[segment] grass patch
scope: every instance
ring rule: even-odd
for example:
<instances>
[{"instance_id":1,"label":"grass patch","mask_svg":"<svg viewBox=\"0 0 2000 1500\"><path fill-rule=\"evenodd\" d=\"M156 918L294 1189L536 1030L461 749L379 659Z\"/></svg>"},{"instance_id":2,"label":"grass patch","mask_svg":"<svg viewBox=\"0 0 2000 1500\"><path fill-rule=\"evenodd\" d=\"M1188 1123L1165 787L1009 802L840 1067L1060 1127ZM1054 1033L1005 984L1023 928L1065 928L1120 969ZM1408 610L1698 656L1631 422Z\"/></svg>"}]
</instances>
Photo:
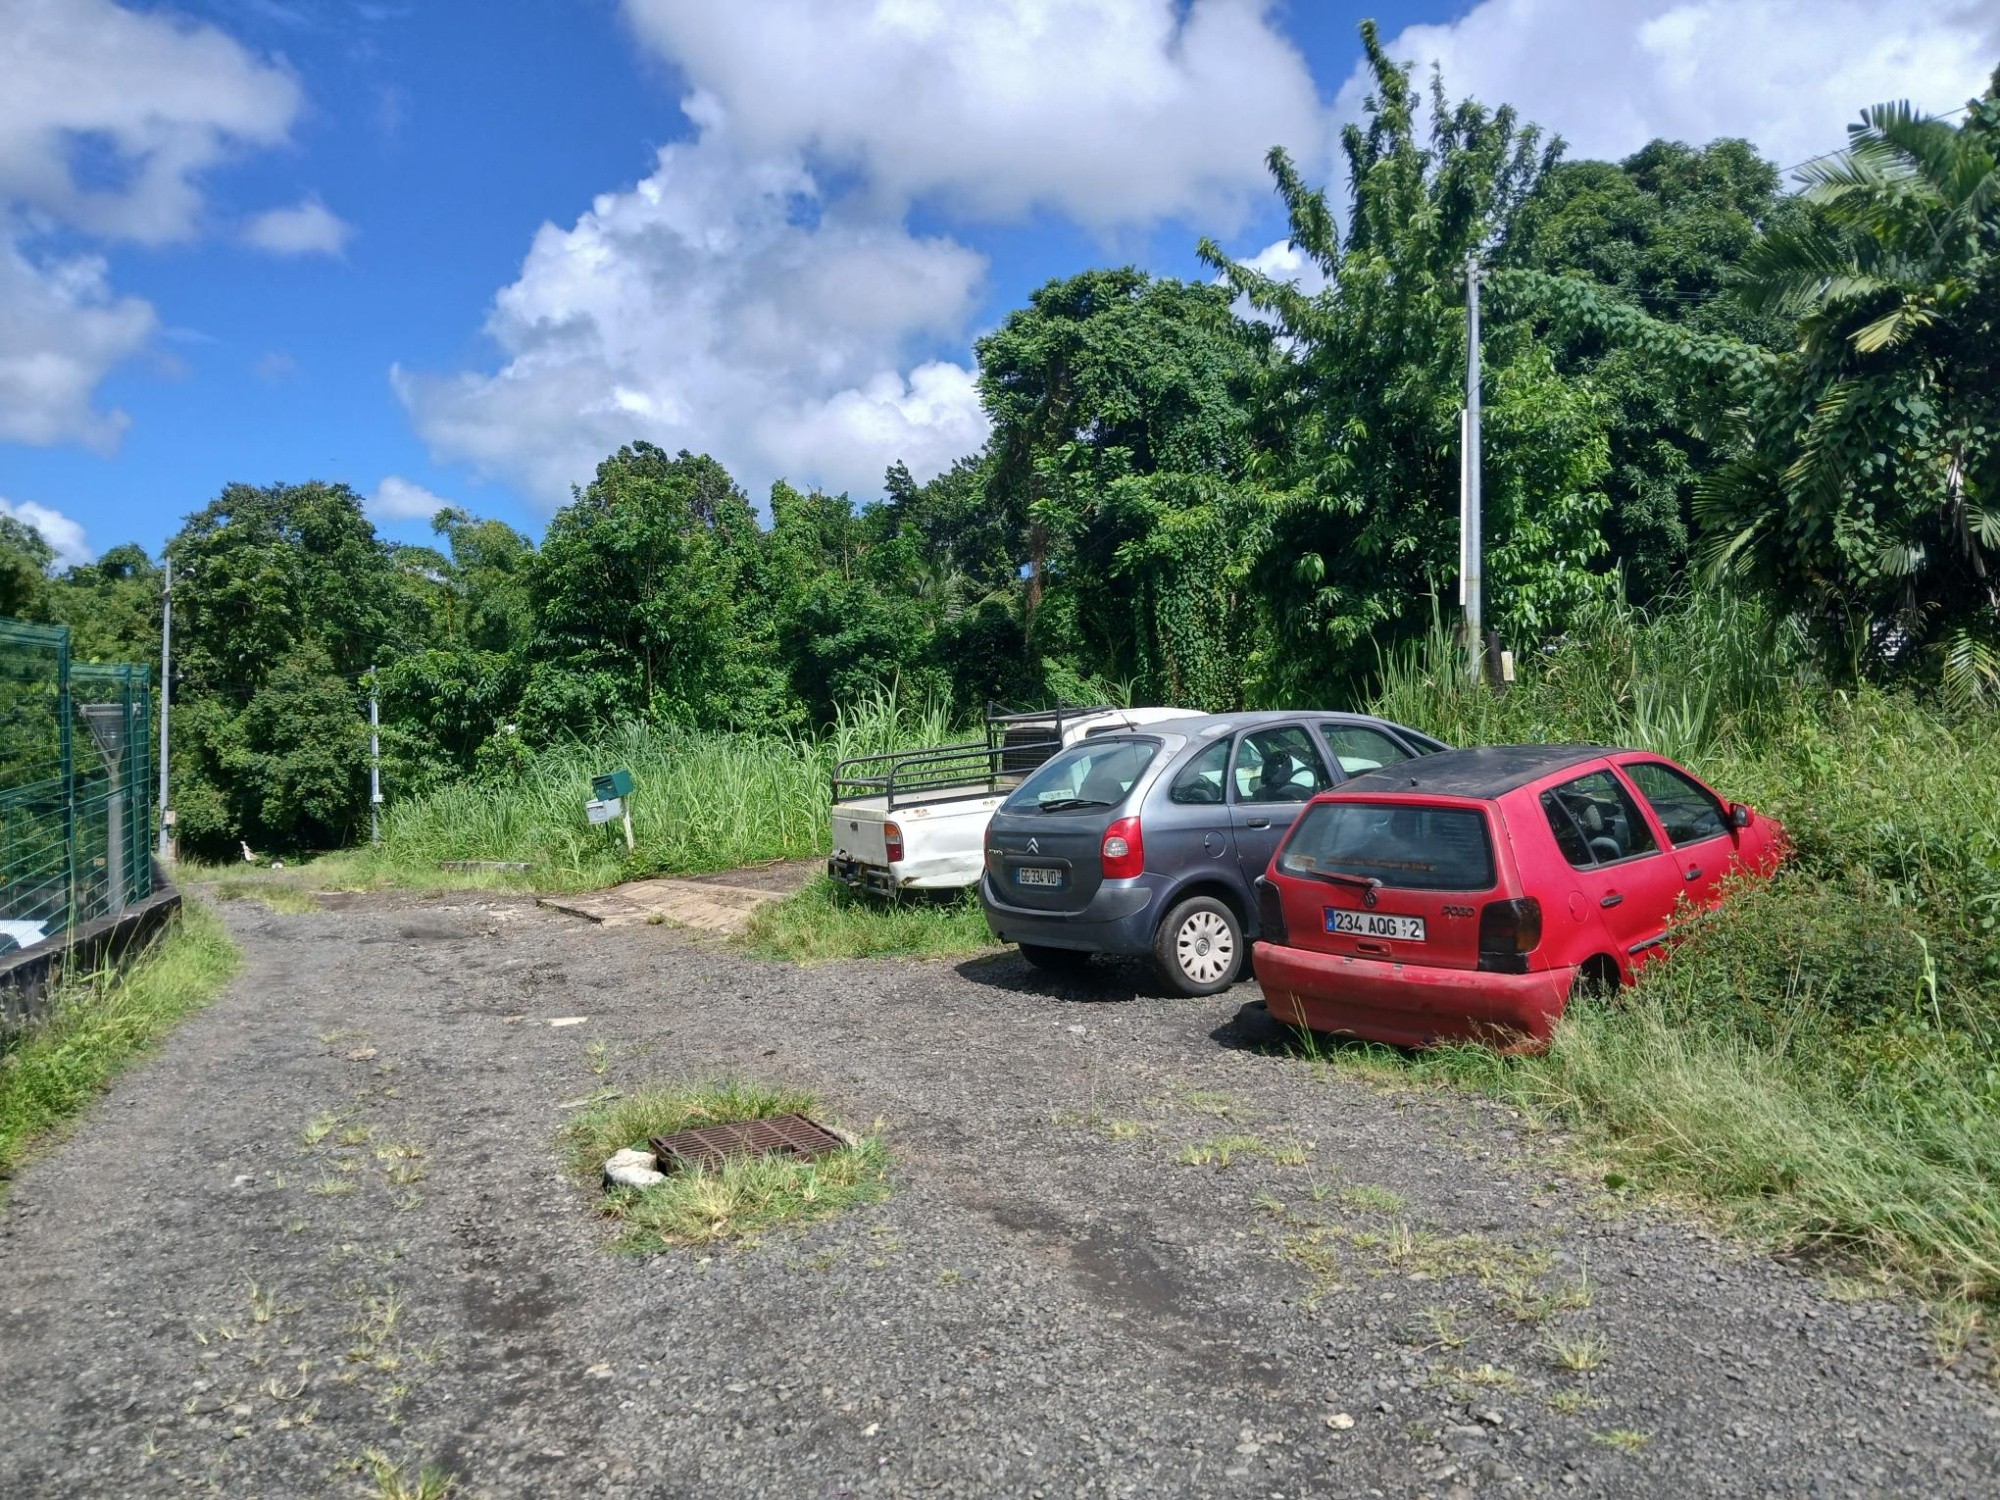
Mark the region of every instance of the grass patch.
<instances>
[{"instance_id":1,"label":"grass patch","mask_svg":"<svg viewBox=\"0 0 2000 1500\"><path fill-rule=\"evenodd\" d=\"M214 999L238 968L239 955L215 913L190 901L150 951L124 971L60 980L43 1021L0 1039L0 1178L7 1177L30 1150L86 1107L126 1065L155 1045L180 1019Z\"/></svg>"},{"instance_id":2,"label":"grass patch","mask_svg":"<svg viewBox=\"0 0 2000 1500\"><path fill-rule=\"evenodd\" d=\"M755 953L804 964L851 958L904 956L959 957L989 951L996 947L975 894L969 891L947 898L912 895L892 902L860 895L821 875L788 900L761 905L749 918L745 940Z\"/></svg>"},{"instance_id":3,"label":"grass patch","mask_svg":"<svg viewBox=\"0 0 2000 1500\"><path fill-rule=\"evenodd\" d=\"M217 880L214 889L215 900L224 901L244 899L258 902L274 913L285 914L303 914L319 911L320 905L313 893L294 880L273 877L251 878L236 876Z\"/></svg>"},{"instance_id":4,"label":"grass patch","mask_svg":"<svg viewBox=\"0 0 2000 1500\"><path fill-rule=\"evenodd\" d=\"M642 1252L731 1241L749 1242L782 1224L811 1222L854 1205L878 1200L887 1194L886 1154L878 1140L872 1137L810 1162L777 1156L734 1158L715 1171L703 1170L670 1175L666 1182L644 1189L613 1189L604 1195L604 1213L624 1226L620 1248ZM610 1101L572 1120L563 1133L570 1166L580 1180L596 1183L604 1161L618 1149L644 1146L649 1137L702 1126L812 1110L817 1102L811 1093L738 1082L716 1084L658 1085Z\"/></svg>"}]
</instances>

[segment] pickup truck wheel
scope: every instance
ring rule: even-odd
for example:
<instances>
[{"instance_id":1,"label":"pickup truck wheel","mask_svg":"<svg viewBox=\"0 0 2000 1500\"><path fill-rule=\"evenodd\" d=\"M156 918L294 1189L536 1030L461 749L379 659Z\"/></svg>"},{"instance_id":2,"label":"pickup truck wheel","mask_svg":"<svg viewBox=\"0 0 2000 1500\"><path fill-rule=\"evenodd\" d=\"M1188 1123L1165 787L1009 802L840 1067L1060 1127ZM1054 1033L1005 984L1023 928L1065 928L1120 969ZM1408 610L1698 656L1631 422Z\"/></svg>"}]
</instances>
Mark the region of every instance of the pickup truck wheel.
<instances>
[{"instance_id":1,"label":"pickup truck wheel","mask_svg":"<svg viewBox=\"0 0 2000 1500\"><path fill-rule=\"evenodd\" d=\"M1195 896L1175 906L1157 930L1153 946L1155 965L1166 984L1185 996L1203 996L1219 993L1234 983L1242 967L1245 948L1241 926L1234 912L1224 902L1209 896Z\"/></svg>"},{"instance_id":2,"label":"pickup truck wheel","mask_svg":"<svg viewBox=\"0 0 2000 1500\"><path fill-rule=\"evenodd\" d=\"M1019 944L1020 953L1032 966L1052 973L1073 975L1082 972L1087 968L1091 955L1084 951L1028 944Z\"/></svg>"}]
</instances>

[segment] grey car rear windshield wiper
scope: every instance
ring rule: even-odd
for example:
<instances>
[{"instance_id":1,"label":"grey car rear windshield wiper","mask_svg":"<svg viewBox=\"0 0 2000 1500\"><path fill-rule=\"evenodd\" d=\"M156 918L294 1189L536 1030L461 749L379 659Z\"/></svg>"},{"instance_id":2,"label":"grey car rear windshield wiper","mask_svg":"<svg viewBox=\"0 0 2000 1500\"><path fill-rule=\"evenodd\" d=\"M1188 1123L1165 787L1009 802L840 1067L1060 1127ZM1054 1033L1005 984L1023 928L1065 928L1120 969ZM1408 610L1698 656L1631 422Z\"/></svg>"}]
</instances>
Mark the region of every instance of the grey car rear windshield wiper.
<instances>
[{"instance_id":1,"label":"grey car rear windshield wiper","mask_svg":"<svg viewBox=\"0 0 2000 1500\"><path fill-rule=\"evenodd\" d=\"M1109 800L1077 797L1055 799L1038 804L1038 810L1044 812L1071 810L1089 807L1108 807L1113 805Z\"/></svg>"}]
</instances>

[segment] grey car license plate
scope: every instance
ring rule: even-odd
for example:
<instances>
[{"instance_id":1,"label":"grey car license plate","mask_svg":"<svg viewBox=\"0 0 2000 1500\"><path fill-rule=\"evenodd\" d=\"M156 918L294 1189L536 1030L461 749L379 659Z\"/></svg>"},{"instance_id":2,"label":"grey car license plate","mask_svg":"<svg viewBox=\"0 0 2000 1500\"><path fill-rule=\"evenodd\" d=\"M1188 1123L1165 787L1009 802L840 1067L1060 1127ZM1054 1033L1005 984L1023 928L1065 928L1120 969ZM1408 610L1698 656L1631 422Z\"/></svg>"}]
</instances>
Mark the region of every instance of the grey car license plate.
<instances>
[{"instance_id":1,"label":"grey car license plate","mask_svg":"<svg viewBox=\"0 0 2000 1500\"><path fill-rule=\"evenodd\" d=\"M1016 883L1024 886L1059 887L1063 884L1063 873L1060 868L1029 866L1020 866L1015 869L1014 876Z\"/></svg>"},{"instance_id":2,"label":"grey car license plate","mask_svg":"<svg viewBox=\"0 0 2000 1500\"><path fill-rule=\"evenodd\" d=\"M1426 942L1426 924L1423 918L1391 915L1332 908L1325 908L1325 930L1329 933L1348 934L1413 942Z\"/></svg>"}]
</instances>

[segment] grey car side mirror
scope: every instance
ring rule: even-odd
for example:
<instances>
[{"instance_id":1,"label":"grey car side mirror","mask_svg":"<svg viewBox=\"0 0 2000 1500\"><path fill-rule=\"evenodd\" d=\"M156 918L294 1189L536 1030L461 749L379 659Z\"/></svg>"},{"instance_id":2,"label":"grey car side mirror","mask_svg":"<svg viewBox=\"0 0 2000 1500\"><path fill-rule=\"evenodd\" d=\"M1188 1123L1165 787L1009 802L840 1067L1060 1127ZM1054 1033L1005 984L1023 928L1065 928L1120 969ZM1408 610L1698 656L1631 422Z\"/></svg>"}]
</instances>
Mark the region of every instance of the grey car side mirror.
<instances>
[{"instance_id":1,"label":"grey car side mirror","mask_svg":"<svg viewBox=\"0 0 2000 1500\"><path fill-rule=\"evenodd\" d=\"M1753 815L1749 807L1740 803L1731 803L1729 810L1730 823L1733 828L1740 829L1747 827L1751 823Z\"/></svg>"}]
</instances>

